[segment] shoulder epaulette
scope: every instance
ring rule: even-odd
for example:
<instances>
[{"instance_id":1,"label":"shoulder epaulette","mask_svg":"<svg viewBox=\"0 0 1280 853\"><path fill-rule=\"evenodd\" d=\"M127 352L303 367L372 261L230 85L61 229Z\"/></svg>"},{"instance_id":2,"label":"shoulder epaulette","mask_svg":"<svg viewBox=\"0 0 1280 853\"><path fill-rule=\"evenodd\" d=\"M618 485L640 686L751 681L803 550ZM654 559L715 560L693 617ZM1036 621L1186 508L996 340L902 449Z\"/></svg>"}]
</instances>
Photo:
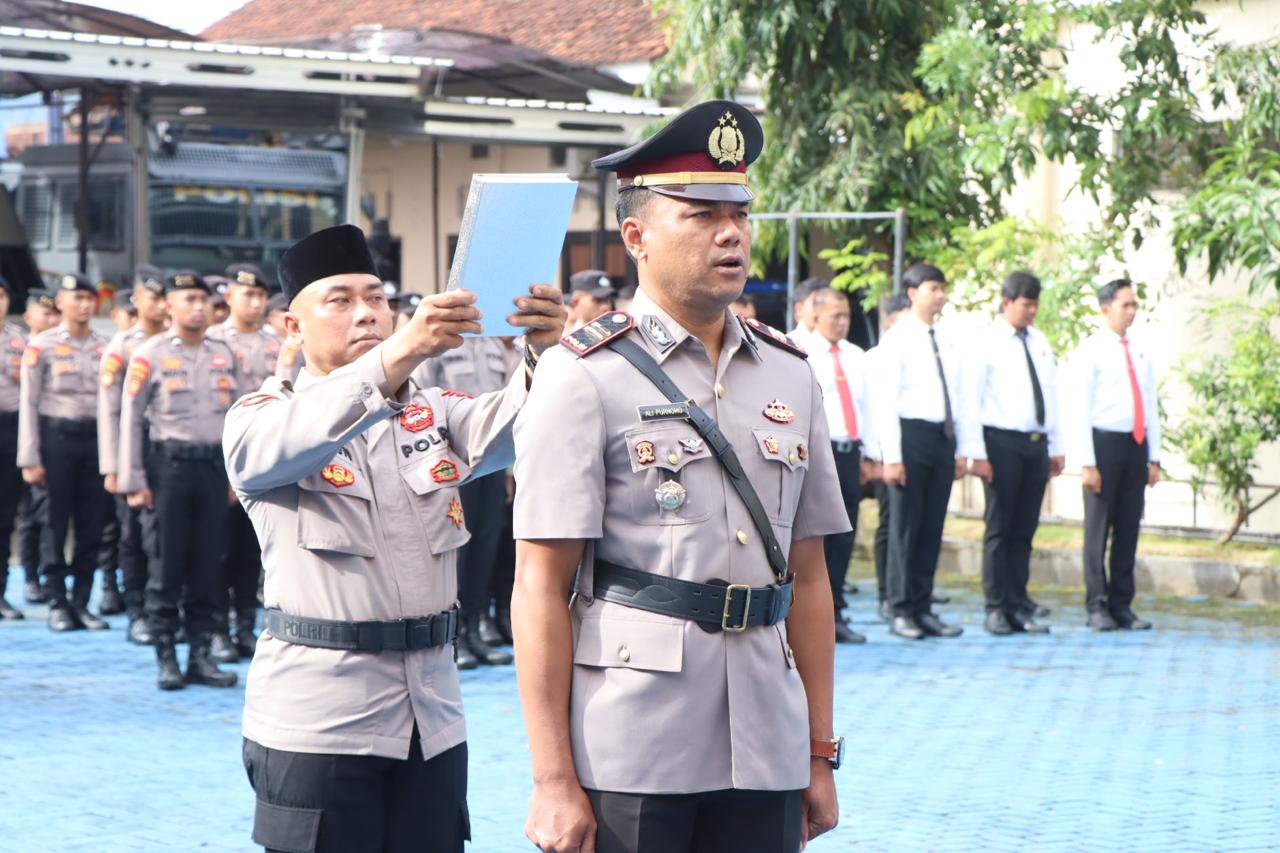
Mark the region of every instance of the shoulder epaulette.
<instances>
[{"instance_id":1,"label":"shoulder epaulette","mask_svg":"<svg viewBox=\"0 0 1280 853\"><path fill-rule=\"evenodd\" d=\"M749 330L754 332L762 339L801 358L807 359L809 353L788 336L772 327L757 320L740 316L741 321Z\"/></svg>"},{"instance_id":2,"label":"shoulder epaulette","mask_svg":"<svg viewBox=\"0 0 1280 853\"><path fill-rule=\"evenodd\" d=\"M580 329L562 338L560 343L580 356L587 355L629 331L634 325L634 318L625 312L611 311L603 314L585 325Z\"/></svg>"}]
</instances>

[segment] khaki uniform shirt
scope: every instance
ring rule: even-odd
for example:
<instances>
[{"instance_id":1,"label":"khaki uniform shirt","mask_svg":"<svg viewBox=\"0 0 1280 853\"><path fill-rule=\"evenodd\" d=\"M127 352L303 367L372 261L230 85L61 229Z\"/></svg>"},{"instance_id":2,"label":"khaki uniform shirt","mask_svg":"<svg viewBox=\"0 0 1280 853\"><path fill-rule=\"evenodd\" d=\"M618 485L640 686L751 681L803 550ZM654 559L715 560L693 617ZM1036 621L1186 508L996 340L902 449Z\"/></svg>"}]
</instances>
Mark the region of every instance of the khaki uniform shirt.
<instances>
[{"instance_id":1,"label":"khaki uniform shirt","mask_svg":"<svg viewBox=\"0 0 1280 853\"><path fill-rule=\"evenodd\" d=\"M197 347L188 347L175 335L167 333L152 338L137 347L129 363L121 411L121 428L118 489L123 493L132 493L148 487L145 470L144 429L152 442L177 441L218 446L221 442L225 413L240 394L242 387L233 353L226 343L205 338Z\"/></svg>"},{"instance_id":2,"label":"khaki uniform shirt","mask_svg":"<svg viewBox=\"0 0 1280 853\"><path fill-rule=\"evenodd\" d=\"M20 383L18 465L22 467L41 466L39 417L47 417L91 421L96 418L99 363L105 350L106 338L92 331L84 338L74 338L65 326L61 325L34 336L29 342L24 354Z\"/></svg>"},{"instance_id":3,"label":"khaki uniform shirt","mask_svg":"<svg viewBox=\"0 0 1280 853\"><path fill-rule=\"evenodd\" d=\"M301 341L293 338L288 338L282 342L273 373L275 377L291 382L295 381L300 374L305 364L305 358L302 349Z\"/></svg>"},{"instance_id":4,"label":"khaki uniform shirt","mask_svg":"<svg viewBox=\"0 0 1280 853\"><path fill-rule=\"evenodd\" d=\"M104 475L116 473L118 464L120 429L120 415L126 368L133 351L149 337L141 327L136 326L126 331L119 332L108 342L100 364L98 399L98 444L100 473Z\"/></svg>"},{"instance_id":5,"label":"khaki uniform shirt","mask_svg":"<svg viewBox=\"0 0 1280 853\"><path fill-rule=\"evenodd\" d=\"M260 389L267 378L275 375L282 346L280 339L270 328L265 326L257 331L246 333L238 331L230 319L210 329L208 335L212 339L225 341L232 349L236 357L243 385L243 392Z\"/></svg>"},{"instance_id":6,"label":"khaki uniform shirt","mask_svg":"<svg viewBox=\"0 0 1280 853\"><path fill-rule=\"evenodd\" d=\"M476 398L408 383L393 396L388 391L379 347L352 363L322 378L304 371L292 387L276 377L237 403L227 417L223 444L229 478L256 529L265 569L265 605L294 615L341 620L391 620L432 615L449 609L456 601L456 550L469 540L457 487L464 481L511 464L511 425L526 396L523 373L500 391ZM248 674L243 736L267 747L290 751L407 757L413 725L417 725L426 760L466 740L460 689L451 647L376 653L324 649L293 644L263 633Z\"/></svg>"},{"instance_id":7,"label":"khaki uniform shirt","mask_svg":"<svg viewBox=\"0 0 1280 853\"><path fill-rule=\"evenodd\" d=\"M421 387L439 387L476 395L489 392L503 387L511 377L512 371L507 348L500 339L493 337L465 337L463 345L436 358L425 360L413 373L414 380Z\"/></svg>"},{"instance_id":8,"label":"khaki uniform shirt","mask_svg":"<svg viewBox=\"0 0 1280 853\"><path fill-rule=\"evenodd\" d=\"M719 462L686 420L641 418L638 407L668 403L663 393L619 355L605 347L582 358L562 345L542 355L530 399L517 422L515 537L589 539L572 608L574 644L569 720L575 765L584 788L633 793L683 793L724 789L795 790L809 785L809 719L804 687L793 662L785 625L751 628L742 633L707 633L694 623L592 599L592 553L614 563L692 581L766 585L775 581L757 530ZM785 553L794 540L848 531L818 386L806 360L760 339L727 314L720 364L713 375L704 347L640 290L631 308L638 328L626 334L649 352L677 385L719 423L759 495ZM657 505L655 489L674 479L687 491L683 506L669 511Z\"/></svg>"},{"instance_id":9,"label":"khaki uniform shirt","mask_svg":"<svg viewBox=\"0 0 1280 853\"><path fill-rule=\"evenodd\" d=\"M22 327L10 322L5 322L0 330L0 346L3 346L3 363L0 367L0 412L17 412L19 408L21 368L25 349L27 344L27 333Z\"/></svg>"}]
</instances>

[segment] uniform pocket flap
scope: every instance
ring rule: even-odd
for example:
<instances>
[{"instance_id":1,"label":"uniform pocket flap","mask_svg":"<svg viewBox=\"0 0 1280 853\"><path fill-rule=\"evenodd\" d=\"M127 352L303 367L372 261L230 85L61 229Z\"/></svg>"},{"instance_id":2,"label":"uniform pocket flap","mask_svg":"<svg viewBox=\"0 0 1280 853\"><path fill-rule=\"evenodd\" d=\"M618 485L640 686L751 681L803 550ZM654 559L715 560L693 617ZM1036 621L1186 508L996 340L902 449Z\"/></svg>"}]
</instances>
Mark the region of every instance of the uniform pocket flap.
<instances>
[{"instance_id":1,"label":"uniform pocket flap","mask_svg":"<svg viewBox=\"0 0 1280 853\"><path fill-rule=\"evenodd\" d=\"M425 458L420 462L401 468L402 477L416 495L425 495L443 489L456 487L469 477L472 469L449 453L445 452Z\"/></svg>"},{"instance_id":2,"label":"uniform pocket flap","mask_svg":"<svg viewBox=\"0 0 1280 853\"><path fill-rule=\"evenodd\" d=\"M712 458L712 454L706 443L692 426L685 424L671 424L666 426L642 427L626 431L624 438L634 473L657 467L673 472L679 471L689 463Z\"/></svg>"},{"instance_id":3,"label":"uniform pocket flap","mask_svg":"<svg viewBox=\"0 0 1280 853\"><path fill-rule=\"evenodd\" d=\"M316 848L319 827L322 813L320 809L308 809L276 805L257 799L252 840L267 849L283 851L287 853L313 853Z\"/></svg>"},{"instance_id":4,"label":"uniform pocket flap","mask_svg":"<svg viewBox=\"0 0 1280 853\"><path fill-rule=\"evenodd\" d=\"M590 666L615 667L664 672L679 672L682 667L684 623L607 617L603 618L584 618L580 625L574 651L574 663Z\"/></svg>"},{"instance_id":5,"label":"uniform pocket flap","mask_svg":"<svg viewBox=\"0 0 1280 853\"><path fill-rule=\"evenodd\" d=\"M792 470L808 468L809 449L804 435L793 430L764 427L757 427L752 429L756 444L762 456L767 460L779 462Z\"/></svg>"}]
</instances>

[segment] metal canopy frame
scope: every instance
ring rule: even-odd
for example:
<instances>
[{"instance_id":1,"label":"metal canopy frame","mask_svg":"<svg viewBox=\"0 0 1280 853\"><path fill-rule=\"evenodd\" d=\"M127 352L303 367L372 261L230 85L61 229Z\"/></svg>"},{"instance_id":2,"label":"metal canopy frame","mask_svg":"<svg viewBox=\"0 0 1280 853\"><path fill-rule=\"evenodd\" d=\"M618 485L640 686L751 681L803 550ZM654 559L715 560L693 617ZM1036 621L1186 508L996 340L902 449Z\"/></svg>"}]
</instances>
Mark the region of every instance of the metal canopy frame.
<instances>
[{"instance_id":1,"label":"metal canopy frame","mask_svg":"<svg viewBox=\"0 0 1280 853\"><path fill-rule=\"evenodd\" d=\"M794 291L799 279L799 223L803 220L874 221L894 220L893 271L893 290L894 294L901 293L907 225L906 209L900 207L893 211L855 212L795 212L750 214L753 220L771 221L786 220L788 230L788 269L786 322L790 323L794 315Z\"/></svg>"}]
</instances>

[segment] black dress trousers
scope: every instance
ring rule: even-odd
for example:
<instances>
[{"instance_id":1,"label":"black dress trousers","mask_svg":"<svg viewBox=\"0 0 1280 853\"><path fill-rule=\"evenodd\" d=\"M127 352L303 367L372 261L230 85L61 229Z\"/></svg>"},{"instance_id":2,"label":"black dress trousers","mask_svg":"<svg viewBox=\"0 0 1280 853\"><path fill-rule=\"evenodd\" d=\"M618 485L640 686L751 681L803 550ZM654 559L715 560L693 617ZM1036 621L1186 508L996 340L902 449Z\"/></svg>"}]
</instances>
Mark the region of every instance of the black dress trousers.
<instances>
[{"instance_id":1,"label":"black dress trousers","mask_svg":"<svg viewBox=\"0 0 1280 853\"><path fill-rule=\"evenodd\" d=\"M0 542L2 546L4 561L3 567L0 571L0 596L4 591L9 563L12 534L17 519L19 499L24 491L20 468L16 465L17 437L17 412L0 412Z\"/></svg>"},{"instance_id":2,"label":"black dress trousers","mask_svg":"<svg viewBox=\"0 0 1280 853\"><path fill-rule=\"evenodd\" d=\"M802 828L802 791L727 790L686 794L635 794L598 791L587 789L586 793L597 819L596 853L797 853L800 847Z\"/></svg>"},{"instance_id":3,"label":"black dress trousers","mask_svg":"<svg viewBox=\"0 0 1280 853\"><path fill-rule=\"evenodd\" d=\"M847 605L844 593L844 584L855 545L858 511L861 494L860 472L861 452L859 446L854 442L851 447L833 442L833 454L842 498L852 529L845 533L825 535L823 544L825 558L835 612L840 614Z\"/></svg>"},{"instance_id":4,"label":"black dress trousers","mask_svg":"<svg viewBox=\"0 0 1280 853\"><path fill-rule=\"evenodd\" d=\"M74 421L42 417L40 421L41 456L46 472L46 522L41 532L41 562L48 590L57 602L65 597L65 579L68 573L75 579L77 606L87 605L104 525L111 510L110 500L99 474L96 426L95 421ZM71 563L67 564L64 552L68 529L74 525L74 540Z\"/></svg>"},{"instance_id":5,"label":"black dress trousers","mask_svg":"<svg viewBox=\"0 0 1280 853\"><path fill-rule=\"evenodd\" d=\"M506 486L504 473L498 472L465 482L459 490L467 527L471 533L471 540L458 551L457 564L460 607L464 612L482 614L488 612L491 600L491 582L502 528Z\"/></svg>"},{"instance_id":6,"label":"black dress trousers","mask_svg":"<svg viewBox=\"0 0 1280 853\"><path fill-rule=\"evenodd\" d=\"M874 557L876 572L878 599L882 602L886 600L887 594L887 576L888 548L890 524L890 509L889 488L881 482L877 482L875 486L875 493L879 509L878 523L874 539Z\"/></svg>"},{"instance_id":7,"label":"black dress trousers","mask_svg":"<svg viewBox=\"0 0 1280 853\"><path fill-rule=\"evenodd\" d=\"M890 485L890 522L887 569L888 599L896 616L916 617L929 613L947 508L954 480L956 442L954 437L948 437L943 424L911 419L901 419L902 460L906 470L906 486Z\"/></svg>"},{"instance_id":8,"label":"black dress trousers","mask_svg":"<svg viewBox=\"0 0 1280 853\"><path fill-rule=\"evenodd\" d=\"M1049 476L1050 462L1045 434L1041 433L1025 433L986 427L984 433L987 456L993 470L993 481L984 484L985 500L985 527L982 572L985 601L988 612L998 610L1011 614L1028 609L1027 586L1032 545Z\"/></svg>"},{"instance_id":9,"label":"black dress trousers","mask_svg":"<svg viewBox=\"0 0 1280 853\"><path fill-rule=\"evenodd\" d=\"M1143 515L1148 471L1148 450L1146 442L1138 444L1130 433L1095 430L1093 434L1095 457L1102 481L1102 489L1100 495L1084 489L1085 525L1083 555L1086 589L1086 606L1090 612L1127 610L1130 606L1135 594L1134 571L1140 523ZM1109 574L1106 569L1108 538L1110 542Z\"/></svg>"}]
</instances>

